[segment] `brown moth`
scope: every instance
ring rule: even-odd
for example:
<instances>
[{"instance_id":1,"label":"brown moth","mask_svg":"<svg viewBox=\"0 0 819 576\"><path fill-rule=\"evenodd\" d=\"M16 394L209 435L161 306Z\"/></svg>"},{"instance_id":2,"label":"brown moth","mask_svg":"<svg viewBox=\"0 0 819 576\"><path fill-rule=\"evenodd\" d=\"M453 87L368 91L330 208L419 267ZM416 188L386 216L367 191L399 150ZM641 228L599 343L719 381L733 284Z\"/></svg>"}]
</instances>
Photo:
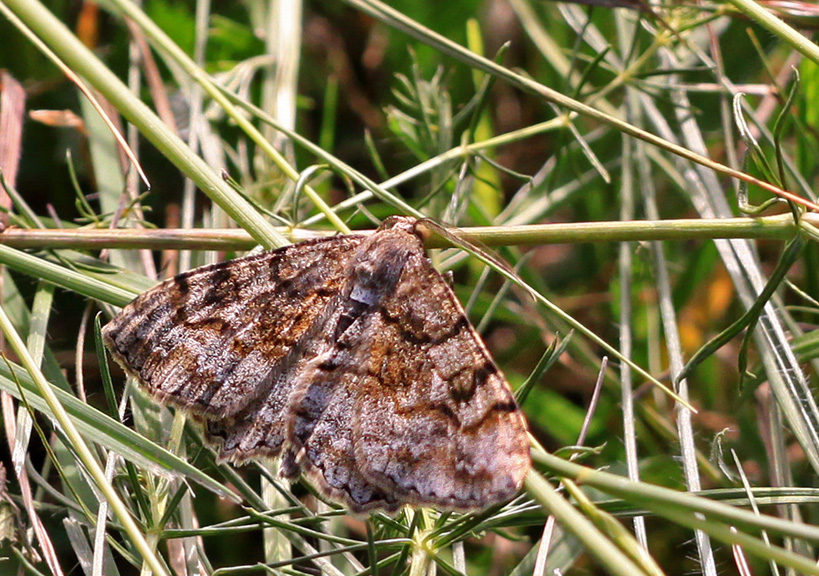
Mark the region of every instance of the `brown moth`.
<instances>
[{"instance_id":1,"label":"brown moth","mask_svg":"<svg viewBox=\"0 0 819 576\"><path fill-rule=\"evenodd\" d=\"M303 472L326 497L343 503L356 513L377 509L393 512L406 503L466 512L508 500L518 492L531 463L526 423L505 380L448 285L426 256L418 220L392 216L373 235L348 235L307 241L272 251L195 269L164 282L139 296L103 329L104 340L118 363L158 400L187 411L203 421L207 438L217 446L219 457L233 461L282 456L282 473L291 479Z\"/></svg>"}]
</instances>

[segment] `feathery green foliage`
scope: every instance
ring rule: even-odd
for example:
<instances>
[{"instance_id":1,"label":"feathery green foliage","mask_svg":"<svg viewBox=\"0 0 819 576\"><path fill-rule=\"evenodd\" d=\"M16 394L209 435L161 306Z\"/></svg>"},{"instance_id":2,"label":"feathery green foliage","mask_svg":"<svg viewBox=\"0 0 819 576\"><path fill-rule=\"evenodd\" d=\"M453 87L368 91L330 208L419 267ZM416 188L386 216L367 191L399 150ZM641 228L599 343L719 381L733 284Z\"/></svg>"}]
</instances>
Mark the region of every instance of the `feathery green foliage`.
<instances>
[{"instance_id":1,"label":"feathery green foliage","mask_svg":"<svg viewBox=\"0 0 819 576\"><path fill-rule=\"evenodd\" d=\"M636 0L429 2L350 0L341 3L249 2L228 4L106 1L99 8L26 0L0 0L0 66L26 86L28 119L22 143L0 132L1 142L20 149L19 172L3 165L10 230L0 234L0 327L7 343L0 367L4 437L0 474L0 574L329 574L333 575L678 574L730 572L819 574L815 563L819 412L811 386L816 381L819 260L815 183L819 175L816 46L791 26L816 27L815 7L732 0L733 5L649 5ZM454 289L521 399L532 432L534 468L521 495L506 505L467 515L422 509L358 519L319 499L307 483L286 484L269 461L236 467L216 461L196 422L159 405L109 367L98 326L136 295L174 272L237 255L254 243L269 249L312 234L368 229L393 213L428 218L444 227L431 256L441 270L452 271ZM115 120L151 185L148 191L98 110Z\"/></svg>"}]
</instances>

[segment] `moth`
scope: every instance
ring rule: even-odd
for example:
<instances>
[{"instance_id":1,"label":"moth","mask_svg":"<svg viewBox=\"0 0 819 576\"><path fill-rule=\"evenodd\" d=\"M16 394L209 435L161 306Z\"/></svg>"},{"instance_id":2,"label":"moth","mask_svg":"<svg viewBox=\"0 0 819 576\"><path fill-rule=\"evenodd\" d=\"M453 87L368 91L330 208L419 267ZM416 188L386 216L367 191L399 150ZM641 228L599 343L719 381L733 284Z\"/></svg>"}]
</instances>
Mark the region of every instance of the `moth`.
<instances>
[{"instance_id":1,"label":"moth","mask_svg":"<svg viewBox=\"0 0 819 576\"><path fill-rule=\"evenodd\" d=\"M388 219L371 235L345 235L306 241L275 250L195 269L161 283L136 298L102 329L104 340L117 362L157 400L188 412L203 422L206 439L215 445L220 458L235 462L281 457L281 473L291 479L303 474L329 499L343 503L355 514L375 510L395 511L404 505L430 506L444 510L472 511L508 500L518 492L531 463L526 423L509 387L448 284L425 255L423 221L401 216Z\"/></svg>"}]
</instances>

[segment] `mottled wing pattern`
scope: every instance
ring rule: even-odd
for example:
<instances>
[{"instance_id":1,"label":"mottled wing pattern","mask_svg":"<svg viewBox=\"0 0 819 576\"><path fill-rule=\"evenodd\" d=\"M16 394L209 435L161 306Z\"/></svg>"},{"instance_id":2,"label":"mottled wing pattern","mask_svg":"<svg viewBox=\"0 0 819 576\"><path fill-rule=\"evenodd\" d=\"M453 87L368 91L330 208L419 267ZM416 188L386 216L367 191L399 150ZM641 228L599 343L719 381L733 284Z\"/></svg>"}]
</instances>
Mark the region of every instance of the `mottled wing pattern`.
<instances>
[{"instance_id":1,"label":"mottled wing pattern","mask_svg":"<svg viewBox=\"0 0 819 576\"><path fill-rule=\"evenodd\" d=\"M355 365L345 365L330 369L326 366L320 366L322 360L316 359L305 371L309 384L296 390L291 398L291 410L292 418L289 422L288 435L289 448L285 455L282 472L293 478L303 471L309 480L331 499L344 502L353 512L359 513L378 508L392 513L407 502L399 495L383 489L363 475L355 454L353 422L361 401L358 388L361 380L360 372Z\"/></svg>"},{"instance_id":2,"label":"mottled wing pattern","mask_svg":"<svg viewBox=\"0 0 819 576\"><path fill-rule=\"evenodd\" d=\"M104 338L116 359L156 397L191 412L204 421L206 436L220 446L220 457L238 461L283 453L282 474L293 478L304 472L327 497L345 502L355 513L375 509L394 511L404 504L432 505L446 509L466 510L480 508L511 498L520 487L530 464L526 425L507 384L469 322L451 289L425 256L417 220L399 217L388 220L373 236L344 236L298 244L275 251L198 269L167 281L138 297L104 328Z\"/></svg>"},{"instance_id":3,"label":"mottled wing pattern","mask_svg":"<svg viewBox=\"0 0 819 576\"><path fill-rule=\"evenodd\" d=\"M519 489L530 464L526 425L506 381L493 363L447 283L427 259L413 220L399 219L396 225L364 242L352 263L347 287L339 294L338 312L324 336L328 339L309 367L309 385L295 393L290 404L295 415L289 440L298 462L310 478L335 498L343 499L354 512L377 508L392 510L403 504L425 504L460 510L480 508L511 498Z\"/></svg>"},{"instance_id":4,"label":"mottled wing pattern","mask_svg":"<svg viewBox=\"0 0 819 576\"><path fill-rule=\"evenodd\" d=\"M282 412L293 383L282 377L301 356L301 341L312 337L311 332L321 328L317 320L342 287L350 259L364 238L360 236L344 236L305 242L270 252L199 268L164 282L138 297L103 329L103 336L115 359L155 397L204 418L210 438L225 442L222 456L233 457L227 443L235 440L237 429L231 437L225 430L252 407L264 406L265 429L276 431L272 438L258 442L254 447L272 455L280 450L287 414Z\"/></svg>"},{"instance_id":5,"label":"mottled wing pattern","mask_svg":"<svg viewBox=\"0 0 819 576\"><path fill-rule=\"evenodd\" d=\"M530 465L529 443L525 421L505 380L467 319L460 304L446 282L422 253L413 253L406 263L402 277L379 311L380 325L360 390L360 402L354 423L356 459L363 475L377 485L411 503L463 510L473 509L508 500L519 490Z\"/></svg>"}]
</instances>

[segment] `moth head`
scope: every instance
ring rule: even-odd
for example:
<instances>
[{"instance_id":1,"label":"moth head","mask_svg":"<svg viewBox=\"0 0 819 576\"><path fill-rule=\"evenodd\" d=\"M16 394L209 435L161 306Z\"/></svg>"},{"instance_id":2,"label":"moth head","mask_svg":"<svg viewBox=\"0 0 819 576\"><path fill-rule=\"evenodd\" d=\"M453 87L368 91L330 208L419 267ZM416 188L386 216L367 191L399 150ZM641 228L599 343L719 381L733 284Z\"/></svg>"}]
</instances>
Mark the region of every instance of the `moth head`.
<instances>
[{"instance_id":1,"label":"moth head","mask_svg":"<svg viewBox=\"0 0 819 576\"><path fill-rule=\"evenodd\" d=\"M379 231L388 230L400 230L415 236L425 243L436 231L442 227L428 218L418 219L413 217L396 215L397 216L391 216L385 219L378 229Z\"/></svg>"},{"instance_id":2,"label":"moth head","mask_svg":"<svg viewBox=\"0 0 819 576\"><path fill-rule=\"evenodd\" d=\"M412 217L398 215L394 215L385 219L378 229L379 231L390 230L396 230L394 229L402 230L411 234L417 235L416 229L421 221Z\"/></svg>"}]
</instances>

